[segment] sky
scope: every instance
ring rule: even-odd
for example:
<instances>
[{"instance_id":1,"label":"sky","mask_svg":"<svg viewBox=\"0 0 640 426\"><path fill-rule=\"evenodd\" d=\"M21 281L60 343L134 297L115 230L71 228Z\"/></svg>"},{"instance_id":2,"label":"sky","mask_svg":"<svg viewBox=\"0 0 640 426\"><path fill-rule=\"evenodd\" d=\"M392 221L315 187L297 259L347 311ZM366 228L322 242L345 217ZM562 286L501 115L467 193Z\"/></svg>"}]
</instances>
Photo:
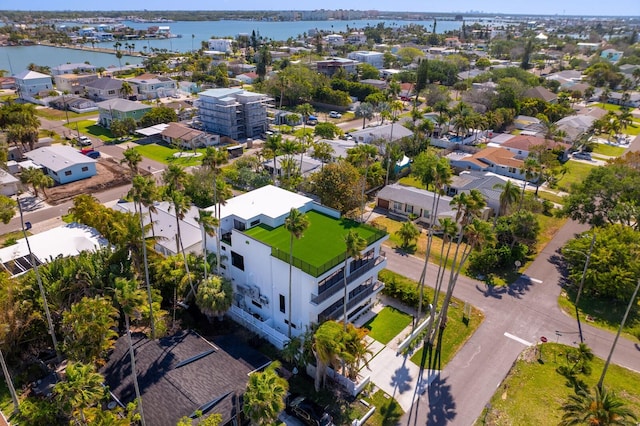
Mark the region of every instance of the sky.
<instances>
[{"instance_id":1,"label":"sky","mask_svg":"<svg viewBox=\"0 0 640 426\"><path fill-rule=\"evenodd\" d=\"M347 9L369 9L383 11L462 12L476 11L490 13L517 14L568 15L640 16L640 0L539 0L531 1L481 0L457 0L452 3L444 1L432 2L421 0L369 0L365 2L349 0L323 0L319 2L294 2L294 0L216 0L190 0L183 2L172 0L110 0L99 2L80 0L28 0L23 2L8 0L1 0L0 10L145 10L282 10Z\"/></svg>"}]
</instances>

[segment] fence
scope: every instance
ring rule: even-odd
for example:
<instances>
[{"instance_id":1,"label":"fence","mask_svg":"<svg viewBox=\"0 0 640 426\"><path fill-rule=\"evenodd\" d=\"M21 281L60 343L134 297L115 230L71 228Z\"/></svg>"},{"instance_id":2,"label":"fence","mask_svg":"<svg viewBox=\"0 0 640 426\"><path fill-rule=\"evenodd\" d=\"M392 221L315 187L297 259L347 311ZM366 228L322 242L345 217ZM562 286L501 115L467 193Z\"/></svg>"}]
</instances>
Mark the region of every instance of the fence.
<instances>
[{"instance_id":1,"label":"fence","mask_svg":"<svg viewBox=\"0 0 640 426\"><path fill-rule=\"evenodd\" d=\"M264 338L281 351L289 340L289 338L271 327L267 324L254 317L249 313L236 306L232 306L230 310L227 313L233 320Z\"/></svg>"},{"instance_id":2,"label":"fence","mask_svg":"<svg viewBox=\"0 0 640 426\"><path fill-rule=\"evenodd\" d=\"M402 353L411 343L414 339L418 337L425 328L430 324L432 320L432 316L429 316L408 336L399 344L397 351L398 354ZM429 309L431 306L429 304Z\"/></svg>"},{"instance_id":3,"label":"fence","mask_svg":"<svg viewBox=\"0 0 640 426\"><path fill-rule=\"evenodd\" d=\"M346 251L319 266L312 265L294 256L293 255L292 262L293 266L312 276L317 277L332 269L340 264L344 263ZM375 232L367 238L365 238L367 247L368 246L387 235L386 229L382 227L375 227ZM284 262L289 263L290 257L290 252L273 247L272 248L271 256L275 257Z\"/></svg>"},{"instance_id":4,"label":"fence","mask_svg":"<svg viewBox=\"0 0 640 426\"><path fill-rule=\"evenodd\" d=\"M326 375L334 381L340 384L350 395L354 397L358 395L371 380L370 376L366 376L359 381L355 382L339 373L335 371L330 367L326 367ZM306 369L307 374L315 379L316 369L317 367L311 364L307 364Z\"/></svg>"}]
</instances>

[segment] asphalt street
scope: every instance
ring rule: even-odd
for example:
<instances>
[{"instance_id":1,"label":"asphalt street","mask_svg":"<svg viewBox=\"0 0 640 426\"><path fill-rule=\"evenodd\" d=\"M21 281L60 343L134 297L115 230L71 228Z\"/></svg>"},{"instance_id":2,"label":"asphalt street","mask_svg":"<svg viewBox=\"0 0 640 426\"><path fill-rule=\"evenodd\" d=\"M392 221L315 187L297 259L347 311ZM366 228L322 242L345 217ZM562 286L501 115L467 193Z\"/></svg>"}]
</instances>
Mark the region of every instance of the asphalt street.
<instances>
[{"instance_id":1,"label":"asphalt street","mask_svg":"<svg viewBox=\"0 0 640 426\"><path fill-rule=\"evenodd\" d=\"M588 226L569 221L558 233L527 269L520 279L507 288L489 288L482 282L461 276L454 291L456 297L481 309L486 319L471 338L422 395L415 394L413 407L404 417L401 423L409 425L470 425L475 422L520 353L529 345L539 343L542 336L553 342L575 345L580 341L576 319L562 312L556 303L561 292L562 272L558 249L577 233L587 230ZM412 256L406 256L387 250L387 268L417 280L421 271L423 260ZM610 350L614 334L583 324L583 334L585 341L597 356L606 358ZM622 338L618 343L612 362L640 372L640 346ZM437 269L436 265L429 265L427 272L427 283L433 282Z\"/></svg>"}]
</instances>

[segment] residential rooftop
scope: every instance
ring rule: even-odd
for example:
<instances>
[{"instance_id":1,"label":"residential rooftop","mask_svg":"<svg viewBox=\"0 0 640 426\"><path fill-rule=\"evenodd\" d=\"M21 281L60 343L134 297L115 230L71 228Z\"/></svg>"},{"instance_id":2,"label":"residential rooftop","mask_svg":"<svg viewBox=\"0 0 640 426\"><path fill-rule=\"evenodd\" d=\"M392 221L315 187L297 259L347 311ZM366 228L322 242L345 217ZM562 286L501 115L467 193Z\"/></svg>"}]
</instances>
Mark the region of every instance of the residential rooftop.
<instances>
[{"instance_id":1,"label":"residential rooftop","mask_svg":"<svg viewBox=\"0 0 640 426\"><path fill-rule=\"evenodd\" d=\"M365 239L368 245L386 236L387 232L346 218L337 219L314 210L305 213L310 224L300 239L294 240L293 247L294 265L298 267L296 260L302 261L317 269L309 272L316 277L344 261L345 246L344 237L351 230L355 230L359 236ZM262 224L245 231L245 234L271 247L273 255L284 261L288 262L291 235L284 225L272 228Z\"/></svg>"}]
</instances>

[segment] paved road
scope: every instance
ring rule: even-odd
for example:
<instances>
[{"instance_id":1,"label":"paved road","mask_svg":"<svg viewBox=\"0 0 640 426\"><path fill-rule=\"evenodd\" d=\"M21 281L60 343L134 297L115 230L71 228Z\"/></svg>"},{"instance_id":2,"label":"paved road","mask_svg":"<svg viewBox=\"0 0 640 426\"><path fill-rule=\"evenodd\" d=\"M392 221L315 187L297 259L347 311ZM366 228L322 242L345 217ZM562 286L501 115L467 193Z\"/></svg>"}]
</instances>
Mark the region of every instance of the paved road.
<instances>
[{"instance_id":1,"label":"paved road","mask_svg":"<svg viewBox=\"0 0 640 426\"><path fill-rule=\"evenodd\" d=\"M461 276L454 292L455 296L480 308L485 313L485 321L455 357L429 386L423 395L414 395L414 406L402 419L402 424L413 425L442 425L446 424L469 425L474 423L522 350L529 344L535 344L542 335L554 342L575 345L579 339L576 320L562 312L557 305L562 275L556 264L558 257L558 249L576 233L584 231L588 227L569 221L558 233L526 271L524 275L507 289L489 291L484 283ZM387 268L417 280L421 271L422 261L416 257L399 255L388 249L387 254ZM610 333L583 324L583 334L586 342L597 356L606 359L614 336ZM620 339L612 362L640 372L640 347L627 340ZM429 265L427 282L432 282L437 269L435 265Z\"/></svg>"}]
</instances>

